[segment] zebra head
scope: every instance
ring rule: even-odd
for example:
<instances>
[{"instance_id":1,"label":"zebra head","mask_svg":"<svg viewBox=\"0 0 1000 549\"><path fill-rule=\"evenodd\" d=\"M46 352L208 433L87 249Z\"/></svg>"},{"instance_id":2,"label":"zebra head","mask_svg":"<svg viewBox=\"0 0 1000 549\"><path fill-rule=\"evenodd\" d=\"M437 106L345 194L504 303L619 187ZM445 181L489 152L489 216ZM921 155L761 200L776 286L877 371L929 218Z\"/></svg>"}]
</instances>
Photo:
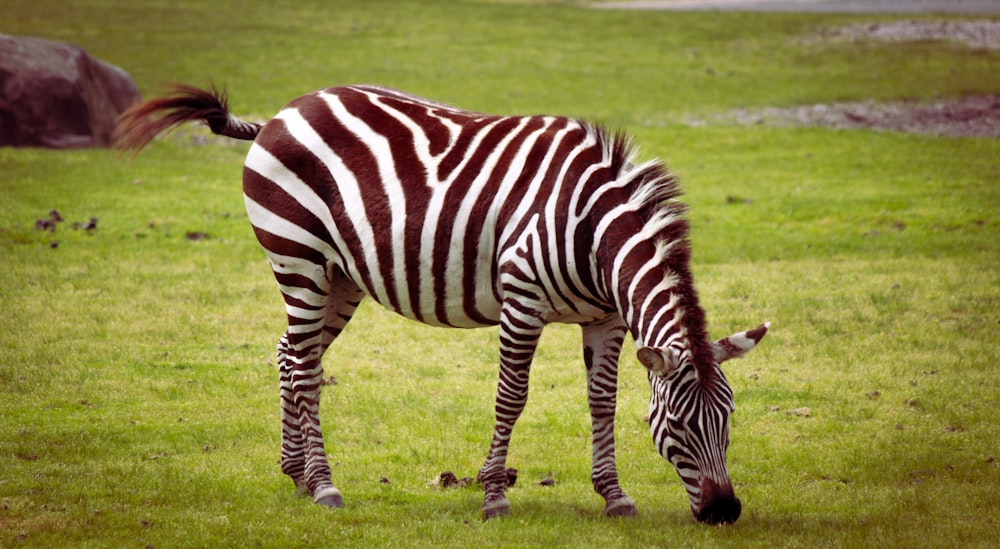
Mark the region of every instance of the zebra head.
<instances>
[{"instance_id":1,"label":"zebra head","mask_svg":"<svg viewBox=\"0 0 1000 549\"><path fill-rule=\"evenodd\" d=\"M663 348L642 347L638 351L638 359L647 368L652 390L649 415L652 438L660 454L674 465L686 488L693 514L698 521L712 524L733 523L741 514L741 501L735 496L726 465L726 453L729 442L729 418L735 407L732 391L719 365L726 360L742 356L754 348L767 332L769 324L721 339L710 344L712 353L710 364L695 364L694 356L682 338Z\"/></svg>"}]
</instances>

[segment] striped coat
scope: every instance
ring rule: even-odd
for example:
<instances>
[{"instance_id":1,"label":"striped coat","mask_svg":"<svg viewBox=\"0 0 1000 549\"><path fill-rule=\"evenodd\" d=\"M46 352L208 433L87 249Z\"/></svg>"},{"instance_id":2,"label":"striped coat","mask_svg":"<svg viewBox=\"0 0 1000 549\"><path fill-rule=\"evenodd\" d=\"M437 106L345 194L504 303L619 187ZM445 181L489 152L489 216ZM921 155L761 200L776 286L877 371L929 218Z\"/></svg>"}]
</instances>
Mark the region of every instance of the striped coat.
<instances>
[{"instance_id":1,"label":"striped coat","mask_svg":"<svg viewBox=\"0 0 1000 549\"><path fill-rule=\"evenodd\" d=\"M488 517L508 512L504 471L510 435L526 401L531 360L543 326L556 321L583 325L583 344L594 433L592 480L596 491L606 499L605 515L634 515L634 503L619 487L614 455L614 420L619 352L626 332L636 340L651 381L651 433L660 452L675 465L688 491L694 516L707 522L732 522L741 512L724 464L732 396L718 363L749 351L764 335L767 325L711 343L689 269L688 228L676 180L657 160L635 165L629 139L580 120L547 116L513 117L470 112L381 87L351 86L321 90L295 99L263 126L231 116L222 94L182 86L174 95L142 104L127 114L119 133L121 146L139 149L159 132L186 120L204 120L216 133L253 140L244 168L244 193L248 214L284 297L289 323L278 349L282 403L282 469L319 503L341 507L343 498L331 481L319 419L320 359L366 296L404 316L430 325L459 327L500 326L500 369L493 440L479 476L485 490L483 513Z\"/></svg>"}]
</instances>

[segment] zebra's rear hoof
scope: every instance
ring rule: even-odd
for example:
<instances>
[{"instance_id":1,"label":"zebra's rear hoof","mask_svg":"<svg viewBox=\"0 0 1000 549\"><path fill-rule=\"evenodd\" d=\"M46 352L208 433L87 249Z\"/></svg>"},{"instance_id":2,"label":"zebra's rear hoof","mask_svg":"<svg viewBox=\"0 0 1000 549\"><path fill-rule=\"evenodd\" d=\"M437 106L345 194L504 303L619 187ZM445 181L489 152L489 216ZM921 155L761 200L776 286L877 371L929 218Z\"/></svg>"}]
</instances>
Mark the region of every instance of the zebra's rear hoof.
<instances>
[{"instance_id":1,"label":"zebra's rear hoof","mask_svg":"<svg viewBox=\"0 0 1000 549\"><path fill-rule=\"evenodd\" d=\"M608 518L623 517L633 517L637 515L637 510L634 502L629 496L624 496L607 502L603 515Z\"/></svg>"},{"instance_id":2,"label":"zebra's rear hoof","mask_svg":"<svg viewBox=\"0 0 1000 549\"><path fill-rule=\"evenodd\" d=\"M505 497L501 497L495 500L483 503L482 512L484 520L492 519L498 517L510 515L510 506L508 501Z\"/></svg>"},{"instance_id":3,"label":"zebra's rear hoof","mask_svg":"<svg viewBox=\"0 0 1000 549\"><path fill-rule=\"evenodd\" d=\"M314 503L324 506L334 508L343 508L344 506L342 495L336 488L332 487L318 489L314 497Z\"/></svg>"}]
</instances>

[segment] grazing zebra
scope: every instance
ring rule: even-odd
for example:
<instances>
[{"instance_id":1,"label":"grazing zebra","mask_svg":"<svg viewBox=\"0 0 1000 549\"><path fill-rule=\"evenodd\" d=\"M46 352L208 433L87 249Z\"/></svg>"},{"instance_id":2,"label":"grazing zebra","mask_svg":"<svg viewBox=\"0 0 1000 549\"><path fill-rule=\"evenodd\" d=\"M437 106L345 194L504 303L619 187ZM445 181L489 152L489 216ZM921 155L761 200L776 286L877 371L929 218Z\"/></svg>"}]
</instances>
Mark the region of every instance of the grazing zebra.
<instances>
[{"instance_id":1,"label":"grazing zebra","mask_svg":"<svg viewBox=\"0 0 1000 549\"><path fill-rule=\"evenodd\" d=\"M492 442L479 475L485 490L482 512L486 518L508 513L505 465L512 430L526 403L530 364L544 325L554 322L581 324L593 432L592 483L606 501L605 516L635 515L635 503L620 488L615 461L614 428L619 354L627 331L638 344L638 359L647 369L652 392L649 409L650 429L657 451L674 465L687 491L695 518L710 524L737 520L742 507L734 494L725 461L734 396L718 364L749 352L765 335L769 324L710 343L689 267L688 227L676 180L659 160L635 165L629 138L577 120L544 116L498 116L466 111L382 87L354 86L325 89L296 98L266 124L250 123L230 115L225 94L178 85L172 93L137 106L125 115L118 131L118 147L138 151L160 132L189 120L203 120L216 134L254 141L245 160L243 189L248 216L265 251L286 304L288 328L278 344L282 437L281 469L320 504L341 508L342 496L332 483L320 423L321 356L344 328L365 296L404 316L431 325L469 328L499 324L500 367Z\"/></svg>"}]
</instances>

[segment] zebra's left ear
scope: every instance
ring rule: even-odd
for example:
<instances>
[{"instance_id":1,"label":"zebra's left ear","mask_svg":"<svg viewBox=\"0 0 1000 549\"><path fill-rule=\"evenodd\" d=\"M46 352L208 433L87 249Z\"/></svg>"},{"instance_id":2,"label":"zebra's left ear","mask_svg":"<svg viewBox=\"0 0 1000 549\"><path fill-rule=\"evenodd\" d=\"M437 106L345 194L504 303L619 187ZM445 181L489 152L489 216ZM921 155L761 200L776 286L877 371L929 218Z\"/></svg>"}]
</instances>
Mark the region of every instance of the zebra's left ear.
<instances>
[{"instance_id":1,"label":"zebra's left ear","mask_svg":"<svg viewBox=\"0 0 1000 549\"><path fill-rule=\"evenodd\" d=\"M637 350L637 357L642 364L651 372L662 377L666 377L678 367L679 361L671 353L662 351L651 347L643 347Z\"/></svg>"},{"instance_id":2,"label":"zebra's left ear","mask_svg":"<svg viewBox=\"0 0 1000 549\"><path fill-rule=\"evenodd\" d=\"M716 362L720 364L725 361L734 358L738 358L743 356L750 351L760 342L767 332L770 326L770 322L766 322L760 326L751 330L740 332L716 341L711 344Z\"/></svg>"}]
</instances>

